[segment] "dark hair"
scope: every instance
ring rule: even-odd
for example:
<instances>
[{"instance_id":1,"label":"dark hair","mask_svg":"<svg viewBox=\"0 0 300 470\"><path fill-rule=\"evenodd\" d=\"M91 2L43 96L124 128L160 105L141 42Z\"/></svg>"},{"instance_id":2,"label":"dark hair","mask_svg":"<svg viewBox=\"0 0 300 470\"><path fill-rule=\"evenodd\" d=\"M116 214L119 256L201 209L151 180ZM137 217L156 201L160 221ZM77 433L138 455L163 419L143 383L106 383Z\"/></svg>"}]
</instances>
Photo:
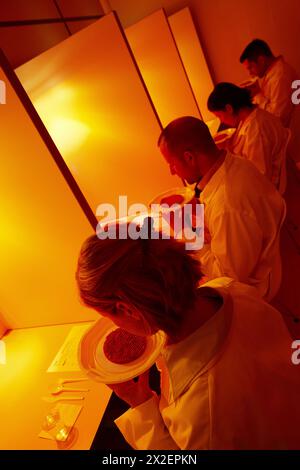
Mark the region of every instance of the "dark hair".
<instances>
[{"instance_id":1,"label":"dark hair","mask_svg":"<svg viewBox=\"0 0 300 470\"><path fill-rule=\"evenodd\" d=\"M224 110L227 104L231 105L235 113L236 112L245 107L249 108L253 107L252 101L250 93L247 89L239 87L231 83L222 82L216 85L213 91L209 96L207 105L209 110L213 112L218 111Z\"/></svg>"},{"instance_id":2,"label":"dark hair","mask_svg":"<svg viewBox=\"0 0 300 470\"><path fill-rule=\"evenodd\" d=\"M257 62L258 57L262 55L265 56L270 57L274 57L272 52L268 44L264 41L260 39L254 39L252 42L247 45L242 54L240 58L240 63L242 63L246 60L253 61Z\"/></svg>"},{"instance_id":3,"label":"dark hair","mask_svg":"<svg viewBox=\"0 0 300 470\"><path fill-rule=\"evenodd\" d=\"M193 251L186 252L184 243L171 239L112 239L108 238L101 240L94 234L86 240L82 247L79 257L76 275L80 296L84 304L95 309L100 312L115 313L115 303L120 299L137 308L151 324L168 333L177 331L183 319L184 312L191 307L196 298L198 284L202 276L200 264Z\"/></svg>"},{"instance_id":4,"label":"dark hair","mask_svg":"<svg viewBox=\"0 0 300 470\"><path fill-rule=\"evenodd\" d=\"M165 144L170 151L180 156L185 151L211 151L216 147L213 139L207 126L204 122L197 118L189 116L185 116L174 120L165 127L161 133L158 140L158 146Z\"/></svg>"}]
</instances>

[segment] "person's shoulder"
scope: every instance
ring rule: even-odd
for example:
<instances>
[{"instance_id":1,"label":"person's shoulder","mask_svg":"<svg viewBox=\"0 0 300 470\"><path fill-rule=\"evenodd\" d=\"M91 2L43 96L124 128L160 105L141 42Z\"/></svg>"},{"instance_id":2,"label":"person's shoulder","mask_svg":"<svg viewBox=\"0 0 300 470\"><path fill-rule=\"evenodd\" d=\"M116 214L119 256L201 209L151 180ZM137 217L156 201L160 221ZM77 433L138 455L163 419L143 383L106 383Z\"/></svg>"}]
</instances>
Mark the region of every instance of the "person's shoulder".
<instances>
[{"instance_id":1,"label":"person's shoulder","mask_svg":"<svg viewBox=\"0 0 300 470\"><path fill-rule=\"evenodd\" d=\"M212 280L206 282L200 286L201 292L206 292L207 289L213 290L218 292L223 297L225 292L225 294L230 294L234 296L245 295L256 298L257 299L261 299L258 290L254 287L247 284L242 283L234 279L229 277L223 276L224 277L219 277Z\"/></svg>"},{"instance_id":2,"label":"person's shoulder","mask_svg":"<svg viewBox=\"0 0 300 470\"><path fill-rule=\"evenodd\" d=\"M245 158L242 156L237 155L233 154L229 151L226 158L226 161L225 172L228 178L229 179L234 178L236 173L243 174L243 173L255 176L260 175L259 171L256 169L254 165Z\"/></svg>"},{"instance_id":3,"label":"person's shoulder","mask_svg":"<svg viewBox=\"0 0 300 470\"><path fill-rule=\"evenodd\" d=\"M260 172L252 162L241 156L230 154L232 155L228 155L227 164L225 169L224 188L226 199L231 207L241 207L248 204L251 201L258 201L263 197L271 198L275 200L279 194L272 183Z\"/></svg>"},{"instance_id":4,"label":"person's shoulder","mask_svg":"<svg viewBox=\"0 0 300 470\"><path fill-rule=\"evenodd\" d=\"M279 117L262 108L257 108L255 118L256 122L258 123L261 128L268 127L269 127L271 123L273 126L279 127L283 129L284 127Z\"/></svg>"},{"instance_id":5,"label":"person's shoulder","mask_svg":"<svg viewBox=\"0 0 300 470\"><path fill-rule=\"evenodd\" d=\"M273 75L284 77L282 78L288 79L291 77L296 77L296 73L293 67L287 62L283 56L277 56L276 61L270 71L270 74L275 74Z\"/></svg>"}]
</instances>

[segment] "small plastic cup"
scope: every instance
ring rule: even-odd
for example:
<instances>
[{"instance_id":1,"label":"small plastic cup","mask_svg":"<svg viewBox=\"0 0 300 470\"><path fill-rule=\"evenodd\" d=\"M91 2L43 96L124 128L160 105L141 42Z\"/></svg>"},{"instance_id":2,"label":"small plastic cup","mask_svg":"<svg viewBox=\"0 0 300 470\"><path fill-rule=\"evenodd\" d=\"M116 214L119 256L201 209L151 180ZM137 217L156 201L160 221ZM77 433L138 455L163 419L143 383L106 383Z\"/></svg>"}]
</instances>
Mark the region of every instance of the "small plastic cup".
<instances>
[{"instance_id":1,"label":"small plastic cup","mask_svg":"<svg viewBox=\"0 0 300 470\"><path fill-rule=\"evenodd\" d=\"M55 436L56 441L64 442L65 441L68 439L70 429L65 425L62 423L61 422L61 426L58 428L56 433Z\"/></svg>"},{"instance_id":2,"label":"small plastic cup","mask_svg":"<svg viewBox=\"0 0 300 470\"><path fill-rule=\"evenodd\" d=\"M60 418L60 415L58 410L52 410L47 414L45 418L42 426L43 430L48 431L54 428L57 424Z\"/></svg>"}]
</instances>

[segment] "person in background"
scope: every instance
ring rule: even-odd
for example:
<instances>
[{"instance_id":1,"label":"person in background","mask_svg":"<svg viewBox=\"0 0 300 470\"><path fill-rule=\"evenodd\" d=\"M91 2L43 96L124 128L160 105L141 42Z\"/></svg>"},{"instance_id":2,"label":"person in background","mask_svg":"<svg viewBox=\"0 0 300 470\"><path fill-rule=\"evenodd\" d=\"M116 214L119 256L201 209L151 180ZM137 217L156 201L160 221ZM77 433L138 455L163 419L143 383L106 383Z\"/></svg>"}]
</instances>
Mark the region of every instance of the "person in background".
<instances>
[{"instance_id":1,"label":"person in background","mask_svg":"<svg viewBox=\"0 0 300 470\"><path fill-rule=\"evenodd\" d=\"M161 391L159 396L150 389L147 372L143 372L138 379L108 386L131 407L114 422L133 448L142 450L211 449L300 449L299 371L291 361L291 339L279 312L258 298L252 297L247 287L226 278L215 280L198 288L202 268L194 254L185 250L184 244L172 239L99 239L94 234L84 243L79 257L76 277L82 302L130 333L149 338L159 330L165 332L166 342L156 362L161 375Z\"/></svg>"},{"instance_id":2,"label":"person in background","mask_svg":"<svg viewBox=\"0 0 300 470\"><path fill-rule=\"evenodd\" d=\"M196 183L200 194L200 202L204 204L204 217L206 232L206 242L199 253L203 273L210 279L226 276L255 287L261 297L268 301L273 298L280 285L281 279L281 264L279 248L280 231L285 215L285 203L277 190L255 167L252 163L223 149L218 149L205 123L197 118L187 116L172 121L162 132L158 141L159 148L170 168L171 174L176 174L190 184Z\"/></svg>"},{"instance_id":3,"label":"person in background","mask_svg":"<svg viewBox=\"0 0 300 470\"><path fill-rule=\"evenodd\" d=\"M260 39L256 39L247 45L240 58L240 62L244 65L251 77L258 77L258 79L249 89L256 104L261 108L280 118L284 127L290 127L292 118L295 108L291 98L292 94L292 83L298 78L296 73L292 67L286 63L282 56L275 57L267 43Z\"/></svg>"},{"instance_id":4,"label":"person in background","mask_svg":"<svg viewBox=\"0 0 300 470\"><path fill-rule=\"evenodd\" d=\"M253 104L251 98L249 91L230 83L219 83L210 95L208 99L208 109L212 112L225 124L237 130L227 142L227 147L233 154L245 157L255 165L257 169L269 179L279 191L283 195L286 184L286 156L287 148L290 137L290 130L283 127L279 118L260 108Z\"/></svg>"}]
</instances>

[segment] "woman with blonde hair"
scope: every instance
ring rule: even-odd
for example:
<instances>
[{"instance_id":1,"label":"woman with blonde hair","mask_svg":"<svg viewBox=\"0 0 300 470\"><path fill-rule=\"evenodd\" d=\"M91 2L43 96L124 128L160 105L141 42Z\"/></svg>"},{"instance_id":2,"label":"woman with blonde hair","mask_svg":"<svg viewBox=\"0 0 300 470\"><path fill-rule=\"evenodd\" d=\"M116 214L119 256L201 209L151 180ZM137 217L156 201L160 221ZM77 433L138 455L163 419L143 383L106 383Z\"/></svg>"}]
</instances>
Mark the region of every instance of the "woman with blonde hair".
<instances>
[{"instance_id":1,"label":"woman with blonde hair","mask_svg":"<svg viewBox=\"0 0 300 470\"><path fill-rule=\"evenodd\" d=\"M201 269L198 260L180 243L172 239L111 239L99 240L95 234L85 242L80 253L76 277L82 301L105 317L109 317L116 325L134 334L147 337L161 330L165 332L167 340L157 362L161 377L161 393L159 397L150 389L147 371L137 379L111 386L117 395L130 405L130 409L115 421L130 446L137 449L289 449L300 447L298 388L300 382L298 369L291 362L291 339L279 312L251 294L251 288L223 277L199 287Z\"/></svg>"}]
</instances>

